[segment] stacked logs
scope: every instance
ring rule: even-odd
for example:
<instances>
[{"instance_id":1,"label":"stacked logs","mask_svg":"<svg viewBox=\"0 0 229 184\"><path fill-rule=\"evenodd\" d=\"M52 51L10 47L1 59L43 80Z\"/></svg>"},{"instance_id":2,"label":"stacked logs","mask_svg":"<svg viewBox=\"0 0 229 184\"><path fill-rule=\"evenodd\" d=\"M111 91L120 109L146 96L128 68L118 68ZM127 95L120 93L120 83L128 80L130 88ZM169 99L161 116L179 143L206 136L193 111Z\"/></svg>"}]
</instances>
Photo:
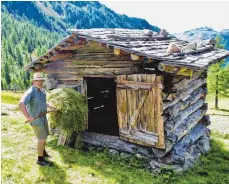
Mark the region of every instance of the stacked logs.
<instances>
[{"instance_id":1,"label":"stacked logs","mask_svg":"<svg viewBox=\"0 0 229 184\"><path fill-rule=\"evenodd\" d=\"M153 152L158 158L156 160L160 166L171 165L176 165L180 167L180 169L185 170L190 167L192 167L201 154L208 152L210 149L209 131L206 126L210 124L209 117L205 115L207 110L207 105L205 102L205 98L207 93L206 76L206 72L195 72L192 77L180 77L176 76L171 80L172 84L170 84L170 89L163 93L163 115L165 128L166 146L166 150L160 150L153 148ZM155 159L151 161L155 164Z\"/></svg>"}]
</instances>

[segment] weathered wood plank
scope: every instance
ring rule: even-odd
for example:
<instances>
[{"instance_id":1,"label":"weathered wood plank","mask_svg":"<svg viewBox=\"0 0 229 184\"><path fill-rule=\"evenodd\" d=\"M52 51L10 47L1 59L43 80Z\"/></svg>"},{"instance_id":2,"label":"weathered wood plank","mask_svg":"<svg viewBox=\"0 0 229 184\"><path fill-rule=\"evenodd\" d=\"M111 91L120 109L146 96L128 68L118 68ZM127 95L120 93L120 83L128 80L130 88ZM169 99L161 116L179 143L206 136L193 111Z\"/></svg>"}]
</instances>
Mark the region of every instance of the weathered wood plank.
<instances>
[{"instance_id":1,"label":"weathered wood plank","mask_svg":"<svg viewBox=\"0 0 229 184\"><path fill-rule=\"evenodd\" d=\"M55 73L75 74L80 75L101 75L101 74L105 75L122 74L129 74L136 73L140 72L140 68L136 67L132 67L130 68L89 68L85 68L65 69L67 68L63 69L57 68L59 69L50 68L52 69L47 68L42 70L42 72L44 72L48 74Z\"/></svg>"},{"instance_id":2,"label":"weathered wood plank","mask_svg":"<svg viewBox=\"0 0 229 184\"><path fill-rule=\"evenodd\" d=\"M165 148L165 144L164 129L164 124L162 114L163 114L162 97L162 90L157 88L155 90L155 99L157 99L155 105L156 103L155 108L155 122L157 122L157 133L159 137L158 143L156 144L158 148L163 148L163 149ZM156 79L156 83L158 83L160 84L162 80L161 76L157 76Z\"/></svg>"},{"instance_id":3,"label":"weathered wood plank","mask_svg":"<svg viewBox=\"0 0 229 184\"><path fill-rule=\"evenodd\" d=\"M148 151L150 150L146 147L139 145L133 144L124 140L121 140L119 136L113 136L100 134L91 132L86 132L86 131L82 134L82 138L84 142L91 145L104 147L109 148L111 148L125 152L134 154L137 152L146 156L152 157L155 155L151 152Z\"/></svg>"},{"instance_id":4,"label":"weathered wood plank","mask_svg":"<svg viewBox=\"0 0 229 184\"><path fill-rule=\"evenodd\" d=\"M134 85L147 86L156 88L157 87L162 89L163 88L162 84L158 83L150 82L147 81L147 82L130 81L128 81L124 80L118 83L121 85L131 84ZM147 74L149 75L145 75L147 76L147 80L152 81L151 78L152 74ZM141 75L143 74L138 74ZM131 75L134 76L136 75Z\"/></svg>"},{"instance_id":5,"label":"weathered wood plank","mask_svg":"<svg viewBox=\"0 0 229 184\"><path fill-rule=\"evenodd\" d=\"M51 64L55 65L59 63L60 64L69 66L70 64L70 66L73 65L71 66L77 65L81 65L98 66L115 65L121 64L124 65L126 64L127 65L136 65L141 64L141 62L135 61L121 60L112 61L106 60L103 61L99 60L82 60L72 59L72 58L70 59L58 60L54 62L48 63Z\"/></svg>"},{"instance_id":6,"label":"weathered wood plank","mask_svg":"<svg viewBox=\"0 0 229 184\"><path fill-rule=\"evenodd\" d=\"M132 130L130 135L125 132L120 131L120 138L121 138L128 141L135 143L139 143L138 144L150 147L154 146L157 141L158 143L158 136L155 134L153 134L149 132L149 134L145 132L141 132L136 130Z\"/></svg>"},{"instance_id":7,"label":"weathered wood plank","mask_svg":"<svg viewBox=\"0 0 229 184\"><path fill-rule=\"evenodd\" d=\"M164 86L160 83L155 83L157 84L150 82L152 83L147 82L143 82L129 81L122 81L118 83L118 87L123 88L127 88L140 90L141 89L152 90L152 88L158 88L162 89L163 87ZM147 75L148 77L152 75ZM150 81L150 78L149 79Z\"/></svg>"},{"instance_id":8,"label":"weathered wood plank","mask_svg":"<svg viewBox=\"0 0 229 184\"><path fill-rule=\"evenodd\" d=\"M140 123L141 121L140 128L141 129L146 130L147 126L146 112L145 107L143 107L140 113L141 118ZM141 82L142 82L146 83L147 81L147 74L138 74L141 75ZM143 97L145 93L145 91L142 91L140 94L141 94L141 96L139 95L139 99L140 101Z\"/></svg>"},{"instance_id":9,"label":"weathered wood plank","mask_svg":"<svg viewBox=\"0 0 229 184\"><path fill-rule=\"evenodd\" d=\"M137 96L138 92L136 91L131 91L132 97L131 101L132 101L133 108L135 109L133 116L135 116L136 115L138 119L138 114L134 114L137 112L135 112L138 107L139 103L137 103ZM129 130L130 132L131 127L131 123L133 126L135 130L137 127L137 123L135 117L133 117L133 118L130 123ZM134 75L130 75L132 76L132 80L135 81L137 80L137 74L132 74ZM122 80L121 84L123 82Z\"/></svg>"},{"instance_id":10,"label":"weathered wood plank","mask_svg":"<svg viewBox=\"0 0 229 184\"><path fill-rule=\"evenodd\" d=\"M133 95L133 91L129 90L127 90L127 114L128 124L127 122L128 132L129 132L130 123L132 119L132 117L134 113L135 108L135 104L133 104L132 95ZM133 80L133 75L127 75L127 80Z\"/></svg>"},{"instance_id":11,"label":"weathered wood plank","mask_svg":"<svg viewBox=\"0 0 229 184\"><path fill-rule=\"evenodd\" d=\"M127 103L126 105L127 97L127 93L125 89L116 89L117 101L117 109L118 117L119 129L122 130L127 131ZM121 75L116 77L117 82L119 82L123 80L126 80L126 75Z\"/></svg>"},{"instance_id":12,"label":"weathered wood plank","mask_svg":"<svg viewBox=\"0 0 229 184\"><path fill-rule=\"evenodd\" d=\"M140 61L135 61L131 60L130 55L117 55L117 56L113 54L107 53L108 54L101 53L103 54L99 53L94 53L96 54L76 54L74 55L70 58L69 59L81 60L88 61L86 60L90 61L92 60L96 61L94 60L103 61L127 61L138 62Z\"/></svg>"},{"instance_id":13,"label":"weathered wood plank","mask_svg":"<svg viewBox=\"0 0 229 184\"><path fill-rule=\"evenodd\" d=\"M87 77L97 77L110 78L114 78L117 76L115 75L110 74L112 75L81 75L76 74L60 73L51 73L53 74L48 74L54 76L55 76L55 80L83 80L83 78L84 76Z\"/></svg>"},{"instance_id":14,"label":"weathered wood plank","mask_svg":"<svg viewBox=\"0 0 229 184\"><path fill-rule=\"evenodd\" d=\"M151 132L156 132L155 125L154 117L155 113L154 109L155 97L155 88L153 87L149 93L148 98L145 103L145 107L147 108L146 111L147 111L147 115L146 120L147 118L148 122L147 130ZM147 82L153 84L155 84L156 75L154 75L150 74L152 75L147 75Z\"/></svg>"},{"instance_id":15,"label":"weathered wood plank","mask_svg":"<svg viewBox=\"0 0 229 184\"><path fill-rule=\"evenodd\" d=\"M143 127L141 126L142 124L142 119L141 114L142 116L142 111L141 109L140 114L137 120L137 128L140 129ZM139 90L137 93L136 99L137 97L137 105L139 103L143 95L143 92L145 91ZM137 79L136 80L137 82L141 82L142 80L142 75L141 74L137 74Z\"/></svg>"}]
</instances>

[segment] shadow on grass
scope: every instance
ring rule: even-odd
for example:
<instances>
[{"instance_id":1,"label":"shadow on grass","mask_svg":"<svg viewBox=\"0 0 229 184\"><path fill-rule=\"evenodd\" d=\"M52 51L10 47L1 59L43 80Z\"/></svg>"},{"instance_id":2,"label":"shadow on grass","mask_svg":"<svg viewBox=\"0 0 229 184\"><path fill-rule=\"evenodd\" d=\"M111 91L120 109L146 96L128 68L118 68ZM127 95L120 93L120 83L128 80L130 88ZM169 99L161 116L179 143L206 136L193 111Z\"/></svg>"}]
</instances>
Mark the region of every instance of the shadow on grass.
<instances>
[{"instance_id":1,"label":"shadow on grass","mask_svg":"<svg viewBox=\"0 0 229 184\"><path fill-rule=\"evenodd\" d=\"M219 109L215 108L210 108L208 109L219 111L229 112L229 109L225 109L217 108Z\"/></svg>"},{"instance_id":2,"label":"shadow on grass","mask_svg":"<svg viewBox=\"0 0 229 184\"><path fill-rule=\"evenodd\" d=\"M218 110L226 112L229 112L229 110L227 109L221 109L219 108Z\"/></svg>"},{"instance_id":3,"label":"shadow on grass","mask_svg":"<svg viewBox=\"0 0 229 184\"><path fill-rule=\"evenodd\" d=\"M126 166L129 164L123 165L123 161L112 160L112 158L108 155L93 151L92 152L77 150L65 147L56 147L57 140L53 140L48 143L48 146L57 151L58 151L64 163L70 166L75 164L81 166L88 167L92 168L95 172L90 174L95 175L99 172L107 178L115 179L116 182L125 183L135 183L142 180L141 184L142 183L146 183L150 181L150 183L159 183L168 181L171 183L206 183L213 184L218 183L223 184L229 183L229 151L226 147L224 143L218 139L220 137L214 137L211 141L212 146L212 150L208 154L201 157L200 162L197 163L194 168L189 170L181 175L177 175L173 174L169 176L166 180L162 174L158 176L156 175L150 175L149 172L137 172L138 168L130 167ZM143 181L147 176L147 180ZM133 179L137 179L137 180L133 182Z\"/></svg>"},{"instance_id":4,"label":"shadow on grass","mask_svg":"<svg viewBox=\"0 0 229 184\"><path fill-rule=\"evenodd\" d=\"M55 162L54 165L51 167L47 167L47 166L45 167L39 166L39 170L40 176L36 181L35 183L43 183L41 182L50 183L56 183L54 184L58 183L65 184L71 184L67 181L66 180L66 171L60 167Z\"/></svg>"},{"instance_id":5,"label":"shadow on grass","mask_svg":"<svg viewBox=\"0 0 229 184\"><path fill-rule=\"evenodd\" d=\"M119 183L150 183L155 180L156 181L160 180L160 178L152 178L152 174L141 168L136 164L136 167L129 166L127 165L134 164L134 161L130 159L128 160L122 159L118 156L111 156L108 154L102 152L94 151L78 150L71 148L61 146L57 148L57 140L55 139L47 142L47 147L49 147L56 151L58 151L61 157L62 161L70 167L80 167L84 169L87 175L98 178L97 175L101 175L98 177L105 177L105 179L109 179L114 180ZM158 183L160 182L155 182Z\"/></svg>"},{"instance_id":6,"label":"shadow on grass","mask_svg":"<svg viewBox=\"0 0 229 184\"><path fill-rule=\"evenodd\" d=\"M225 114L221 114L213 113L208 113L207 115L222 116L229 116L229 115Z\"/></svg>"}]
</instances>

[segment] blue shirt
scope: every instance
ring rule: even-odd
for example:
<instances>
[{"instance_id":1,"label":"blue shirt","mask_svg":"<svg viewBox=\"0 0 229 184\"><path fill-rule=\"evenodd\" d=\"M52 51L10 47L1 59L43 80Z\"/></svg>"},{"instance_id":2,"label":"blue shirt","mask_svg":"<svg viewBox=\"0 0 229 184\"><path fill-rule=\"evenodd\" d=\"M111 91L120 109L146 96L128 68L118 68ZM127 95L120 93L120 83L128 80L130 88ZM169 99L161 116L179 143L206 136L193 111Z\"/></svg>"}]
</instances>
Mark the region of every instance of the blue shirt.
<instances>
[{"instance_id":1,"label":"blue shirt","mask_svg":"<svg viewBox=\"0 0 229 184\"><path fill-rule=\"evenodd\" d=\"M39 90L36 86L33 85L26 91L20 102L26 105L26 108L28 112L31 117L35 117L42 113L46 112L47 110L46 97L46 93L44 89L43 88ZM36 119L32 122L30 122L30 125L35 126L44 125L47 121L46 115L43 116Z\"/></svg>"}]
</instances>

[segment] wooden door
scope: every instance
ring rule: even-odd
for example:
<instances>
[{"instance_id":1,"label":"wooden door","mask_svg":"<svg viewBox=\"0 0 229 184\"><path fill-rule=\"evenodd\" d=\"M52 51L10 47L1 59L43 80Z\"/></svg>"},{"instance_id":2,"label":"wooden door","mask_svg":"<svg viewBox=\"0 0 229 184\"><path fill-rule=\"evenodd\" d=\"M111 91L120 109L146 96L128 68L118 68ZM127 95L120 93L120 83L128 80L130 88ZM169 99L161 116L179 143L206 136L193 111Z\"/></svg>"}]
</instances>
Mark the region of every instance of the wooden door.
<instances>
[{"instance_id":1,"label":"wooden door","mask_svg":"<svg viewBox=\"0 0 229 184\"><path fill-rule=\"evenodd\" d=\"M164 126L162 114L162 88L161 77L153 74L136 74L132 75L123 75L117 76L117 87L116 91L117 95L117 109L119 129L119 134L121 139L138 144L146 146L161 148L165 148L164 133Z\"/></svg>"}]
</instances>

